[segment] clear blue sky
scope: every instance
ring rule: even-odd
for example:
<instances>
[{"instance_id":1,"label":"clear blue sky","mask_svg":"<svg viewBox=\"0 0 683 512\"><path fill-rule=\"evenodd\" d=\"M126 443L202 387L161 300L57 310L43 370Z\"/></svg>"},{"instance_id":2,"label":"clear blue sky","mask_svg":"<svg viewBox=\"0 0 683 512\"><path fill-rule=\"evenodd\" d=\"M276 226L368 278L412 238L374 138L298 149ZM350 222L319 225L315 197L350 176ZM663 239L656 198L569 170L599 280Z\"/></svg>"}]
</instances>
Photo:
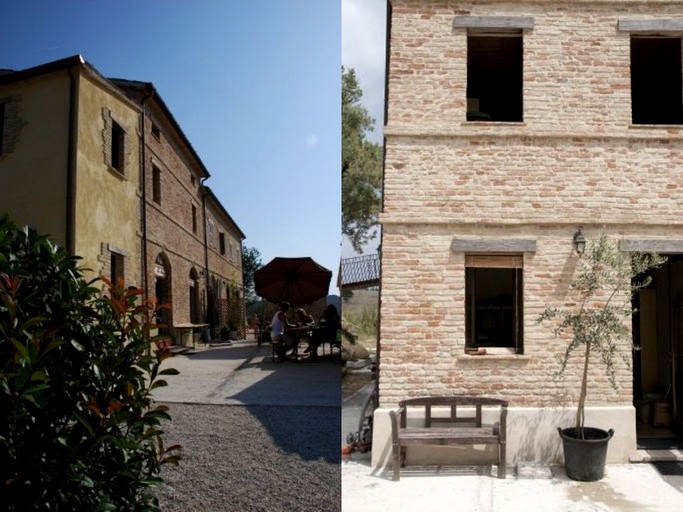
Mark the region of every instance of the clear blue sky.
<instances>
[{"instance_id":1,"label":"clear blue sky","mask_svg":"<svg viewBox=\"0 0 683 512\"><path fill-rule=\"evenodd\" d=\"M276 256L310 256L334 272L331 291L335 293L340 251L340 115L341 9L339 0L222 0L70 1L5 0L0 18L0 68L24 69L79 53L105 76L153 82L212 176L207 182L246 235L245 245L259 249L264 264Z\"/></svg>"}]
</instances>

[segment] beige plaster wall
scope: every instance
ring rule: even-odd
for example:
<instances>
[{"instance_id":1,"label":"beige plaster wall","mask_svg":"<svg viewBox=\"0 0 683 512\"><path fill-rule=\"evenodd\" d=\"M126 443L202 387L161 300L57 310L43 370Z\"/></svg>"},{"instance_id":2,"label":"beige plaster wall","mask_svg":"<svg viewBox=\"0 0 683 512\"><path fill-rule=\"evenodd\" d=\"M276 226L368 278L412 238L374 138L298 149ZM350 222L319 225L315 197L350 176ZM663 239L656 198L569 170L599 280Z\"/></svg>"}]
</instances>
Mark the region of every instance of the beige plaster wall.
<instances>
[{"instance_id":1,"label":"beige plaster wall","mask_svg":"<svg viewBox=\"0 0 683 512\"><path fill-rule=\"evenodd\" d=\"M18 97L19 120L21 124L17 142L12 152L0 156L0 211L8 213L17 225L30 225L44 234L50 234L53 240L64 247L66 240L66 205L70 80L67 70L0 87L0 100L7 97Z\"/></svg>"},{"instance_id":2,"label":"beige plaster wall","mask_svg":"<svg viewBox=\"0 0 683 512\"><path fill-rule=\"evenodd\" d=\"M140 180L139 147L139 110L86 75L81 74L79 90L78 142L75 215L75 253L83 258L83 266L93 270L94 276L103 273L108 277L109 249L125 252L125 284L141 286L140 265L140 242L138 236L140 221L140 198L138 194ZM112 116L125 130L126 158L124 175L111 168L105 161L104 119L103 108L110 109Z\"/></svg>"}]
</instances>

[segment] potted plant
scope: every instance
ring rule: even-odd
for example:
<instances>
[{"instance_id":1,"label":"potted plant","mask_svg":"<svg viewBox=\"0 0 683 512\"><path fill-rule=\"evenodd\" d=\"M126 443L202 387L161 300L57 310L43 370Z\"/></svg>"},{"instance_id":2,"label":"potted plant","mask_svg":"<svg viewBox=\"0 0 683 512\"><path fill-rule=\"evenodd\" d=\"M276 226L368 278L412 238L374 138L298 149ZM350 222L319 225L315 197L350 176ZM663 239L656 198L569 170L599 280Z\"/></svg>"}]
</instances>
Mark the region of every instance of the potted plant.
<instances>
[{"instance_id":1,"label":"potted plant","mask_svg":"<svg viewBox=\"0 0 683 512\"><path fill-rule=\"evenodd\" d=\"M229 333L228 339L232 340L236 340L238 337L238 329L239 325L237 320L234 316L230 316L227 321L227 326Z\"/></svg>"},{"instance_id":2,"label":"potted plant","mask_svg":"<svg viewBox=\"0 0 683 512\"><path fill-rule=\"evenodd\" d=\"M229 330L227 326L223 326L220 330L220 335L221 341L227 341L230 339L229 334Z\"/></svg>"},{"instance_id":3,"label":"potted plant","mask_svg":"<svg viewBox=\"0 0 683 512\"><path fill-rule=\"evenodd\" d=\"M615 242L609 240L603 230L597 240L587 243L583 254L579 253L579 260L570 287L575 294L576 301L562 308L547 308L539 317L538 322L556 321L554 332L557 337L567 336L568 344L560 359L559 377L564 373L573 354L579 350L582 358L582 376L574 427L557 429L562 439L567 475L574 480L593 481L603 478L608 443L614 433L614 429L606 430L584 426L589 370L594 363L601 362L613 388L618 389L616 378L616 366L620 360L630 369L631 350L633 346L630 327L627 322L635 311L632 306L632 300L635 293L650 283L651 277L645 274L648 269L657 267L664 263L665 259L655 254L629 253L620 251Z\"/></svg>"}]
</instances>

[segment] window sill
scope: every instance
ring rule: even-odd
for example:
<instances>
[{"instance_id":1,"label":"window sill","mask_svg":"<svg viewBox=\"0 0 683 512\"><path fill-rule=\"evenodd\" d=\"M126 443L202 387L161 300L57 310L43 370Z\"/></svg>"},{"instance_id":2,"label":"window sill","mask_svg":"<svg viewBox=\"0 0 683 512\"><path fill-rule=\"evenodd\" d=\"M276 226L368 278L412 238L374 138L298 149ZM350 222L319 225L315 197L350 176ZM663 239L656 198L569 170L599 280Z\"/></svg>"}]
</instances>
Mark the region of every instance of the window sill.
<instances>
[{"instance_id":1,"label":"window sill","mask_svg":"<svg viewBox=\"0 0 683 512\"><path fill-rule=\"evenodd\" d=\"M679 124L639 124L631 123L629 125L629 129L683 129L683 123Z\"/></svg>"},{"instance_id":2,"label":"window sill","mask_svg":"<svg viewBox=\"0 0 683 512\"><path fill-rule=\"evenodd\" d=\"M461 126L526 126L526 123L523 121L465 121L461 123Z\"/></svg>"},{"instance_id":3,"label":"window sill","mask_svg":"<svg viewBox=\"0 0 683 512\"><path fill-rule=\"evenodd\" d=\"M486 361L484 360L493 361L508 361L527 362L531 360L531 356L527 355L519 354L491 354L477 355L461 354L456 356L456 361L474 361L479 360Z\"/></svg>"},{"instance_id":4,"label":"window sill","mask_svg":"<svg viewBox=\"0 0 683 512\"><path fill-rule=\"evenodd\" d=\"M108 171L113 175L122 181L127 181L127 178L125 174L115 168L111 166L108 166Z\"/></svg>"}]
</instances>

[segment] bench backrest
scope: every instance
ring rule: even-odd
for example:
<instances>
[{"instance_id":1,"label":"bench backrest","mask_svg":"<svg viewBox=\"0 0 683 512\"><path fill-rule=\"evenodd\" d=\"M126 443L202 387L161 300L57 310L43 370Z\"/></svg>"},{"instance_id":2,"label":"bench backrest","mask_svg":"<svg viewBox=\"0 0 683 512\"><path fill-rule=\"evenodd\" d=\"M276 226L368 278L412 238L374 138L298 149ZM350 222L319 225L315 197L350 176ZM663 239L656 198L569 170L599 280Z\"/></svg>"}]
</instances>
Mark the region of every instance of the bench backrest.
<instances>
[{"instance_id":1,"label":"bench backrest","mask_svg":"<svg viewBox=\"0 0 683 512\"><path fill-rule=\"evenodd\" d=\"M501 408L500 413L500 426L504 431L506 420L508 402L505 400L491 397L469 396L459 395L461 396L435 397L423 397L407 399L399 402L399 406L401 410L405 411L407 407L412 407L416 406L425 408L425 427L431 427L433 423L443 422L446 423L476 423L477 428L482 426L482 406L498 406ZM442 417L432 417L431 410L433 406L441 407L446 406L450 406L450 416ZM458 416L457 406L475 406L475 416ZM400 424L401 428L405 428L407 415L405 412L400 415Z\"/></svg>"}]
</instances>

